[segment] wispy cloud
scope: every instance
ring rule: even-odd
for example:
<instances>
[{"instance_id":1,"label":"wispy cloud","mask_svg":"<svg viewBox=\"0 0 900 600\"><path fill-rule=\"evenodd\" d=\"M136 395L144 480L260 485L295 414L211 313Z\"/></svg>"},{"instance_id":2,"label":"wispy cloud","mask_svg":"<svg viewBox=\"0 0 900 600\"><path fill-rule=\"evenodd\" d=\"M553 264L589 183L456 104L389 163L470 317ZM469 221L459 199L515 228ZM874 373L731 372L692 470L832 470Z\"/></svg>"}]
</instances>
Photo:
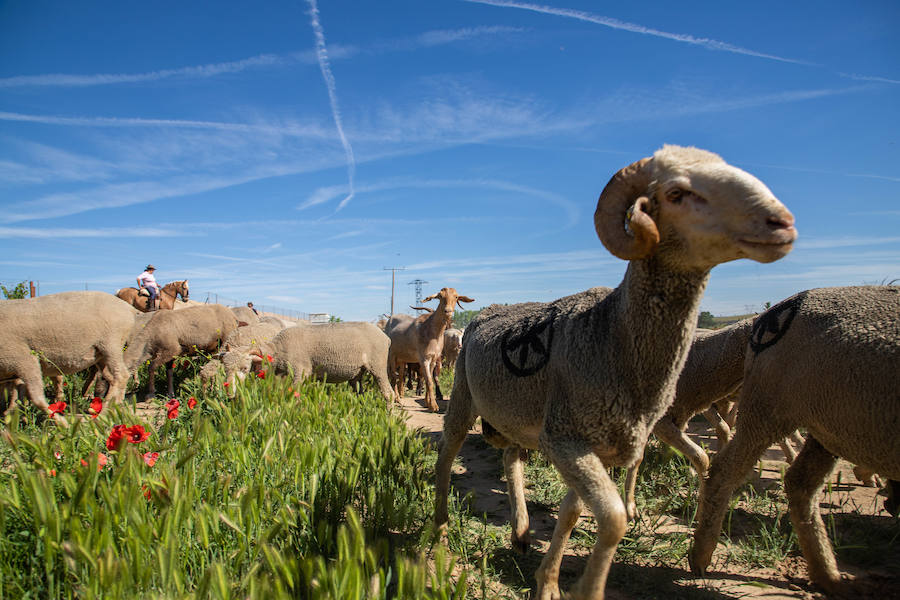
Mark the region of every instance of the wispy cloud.
<instances>
[{"instance_id":1,"label":"wispy cloud","mask_svg":"<svg viewBox=\"0 0 900 600\"><path fill-rule=\"evenodd\" d=\"M479 179L467 180L439 180L393 179L359 187L357 193L371 193L401 189L424 189L471 188L492 190L525 195L540 199L556 205L566 214L566 226L570 226L578 222L579 210L577 204L559 194L504 181ZM302 210L334 200L346 191L346 186L332 186L316 189L309 198L298 206L298 210Z\"/></svg>"},{"instance_id":2,"label":"wispy cloud","mask_svg":"<svg viewBox=\"0 0 900 600\"><path fill-rule=\"evenodd\" d=\"M0 237L7 238L46 239L81 238L121 238L144 237L148 238L163 237L174 237L183 236L186 232L170 229L151 227L87 228L30 228L0 227ZM198 232L192 232L195 236Z\"/></svg>"},{"instance_id":3,"label":"wispy cloud","mask_svg":"<svg viewBox=\"0 0 900 600\"><path fill-rule=\"evenodd\" d=\"M149 83L170 79L204 79L258 69L290 66L295 64L316 65L319 59L313 51L299 51L283 54L262 54L233 61L196 65L138 73L54 74L24 75L0 78L0 89L23 87L81 87L136 83ZM334 60L348 59L364 52L410 51L468 40L481 37L494 38L499 35L525 31L521 28L500 26L481 26L455 29L431 30L412 37L377 42L369 49L351 45L332 44L328 46L329 59Z\"/></svg>"},{"instance_id":4,"label":"wispy cloud","mask_svg":"<svg viewBox=\"0 0 900 600\"><path fill-rule=\"evenodd\" d=\"M503 0L463 0L468 2L506 8L513 8L574 19L620 30L663 38L675 41L704 47L711 50L722 51L789 63L800 64L813 64L806 61L782 57L736 46L728 43L708 38L699 38L691 35L671 33L582 11L527 3L514 2Z\"/></svg>"},{"instance_id":5,"label":"wispy cloud","mask_svg":"<svg viewBox=\"0 0 900 600\"><path fill-rule=\"evenodd\" d=\"M866 81L882 83L896 84L900 84L900 80L875 76L869 76L857 74L845 73L837 73L842 77L860 81Z\"/></svg>"},{"instance_id":6,"label":"wispy cloud","mask_svg":"<svg viewBox=\"0 0 900 600\"><path fill-rule=\"evenodd\" d=\"M844 248L849 247L891 244L896 244L900 243L900 237L875 237L853 236L843 236L845 237L810 239L801 237L797 243L798 250L803 249L807 250L814 249Z\"/></svg>"},{"instance_id":7,"label":"wispy cloud","mask_svg":"<svg viewBox=\"0 0 900 600\"><path fill-rule=\"evenodd\" d=\"M235 123L210 121L162 119L103 117L69 117L50 115L35 115L0 111L0 120L6 121L25 122L66 126L101 127L167 127L191 129L209 129L233 132L254 133L266 133L316 138L325 138L331 135L316 125L301 125L295 122L279 123Z\"/></svg>"},{"instance_id":8,"label":"wispy cloud","mask_svg":"<svg viewBox=\"0 0 900 600\"><path fill-rule=\"evenodd\" d=\"M289 60L294 61L302 60L302 54L293 54L288 57L274 54L263 54L234 61L130 74L90 74L86 75L68 74L51 74L16 76L0 79L0 88L7 88L29 86L48 86L77 87L129 83L150 82L173 78L207 78L229 73L237 73L251 68L270 67L285 63Z\"/></svg>"},{"instance_id":9,"label":"wispy cloud","mask_svg":"<svg viewBox=\"0 0 900 600\"><path fill-rule=\"evenodd\" d=\"M338 210L344 207L354 196L354 180L356 166L352 148L344 132L338 100L335 80L330 67L323 29L319 20L319 13L316 0L307 0L310 7L311 24L315 37L316 53L318 61L328 93L333 119L346 155L348 176L348 194L338 206Z\"/></svg>"}]
</instances>

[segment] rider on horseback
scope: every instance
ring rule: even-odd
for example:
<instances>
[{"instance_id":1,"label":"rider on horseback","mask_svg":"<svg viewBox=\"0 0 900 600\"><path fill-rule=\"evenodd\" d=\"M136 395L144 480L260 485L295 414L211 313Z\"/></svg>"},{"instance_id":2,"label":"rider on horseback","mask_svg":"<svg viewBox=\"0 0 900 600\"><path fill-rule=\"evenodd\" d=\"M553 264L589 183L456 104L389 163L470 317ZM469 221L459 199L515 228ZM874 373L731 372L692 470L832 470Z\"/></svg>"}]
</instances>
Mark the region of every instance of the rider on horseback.
<instances>
[{"instance_id":1,"label":"rider on horseback","mask_svg":"<svg viewBox=\"0 0 900 600\"><path fill-rule=\"evenodd\" d=\"M157 310L159 307L159 286L153 274L155 268L152 264L148 264L144 272L137 277L138 288L146 289L150 296L148 303L148 310L153 311Z\"/></svg>"}]
</instances>

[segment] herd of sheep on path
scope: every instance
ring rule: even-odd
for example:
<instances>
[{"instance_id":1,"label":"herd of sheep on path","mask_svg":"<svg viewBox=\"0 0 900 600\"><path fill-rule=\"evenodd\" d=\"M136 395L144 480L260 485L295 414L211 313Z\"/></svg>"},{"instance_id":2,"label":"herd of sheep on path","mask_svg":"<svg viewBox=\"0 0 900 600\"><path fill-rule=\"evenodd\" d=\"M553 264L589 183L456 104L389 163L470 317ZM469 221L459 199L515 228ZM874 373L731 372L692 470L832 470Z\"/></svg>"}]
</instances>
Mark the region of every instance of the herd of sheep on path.
<instances>
[{"instance_id":1,"label":"herd of sheep on path","mask_svg":"<svg viewBox=\"0 0 900 600\"><path fill-rule=\"evenodd\" d=\"M523 476L523 449L541 449L570 487L561 504L550 546L536 573L537 599L560 599L558 580L563 551L578 517L587 507L597 520L597 539L580 580L568 592L568 598L602 599L613 554L635 512L634 475L651 432L685 453L702 478L699 511L689 562L695 574L707 571L730 496L768 446L781 439L793 460L784 478L789 512L812 581L834 595L844 587L818 508L818 494L839 456L887 479L889 491L896 492L900 465L900 286L872 286L811 289L784 300L760 315L718 331L696 330L699 306L712 267L743 257L767 264L788 254L797 236L793 216L762 182L709 152L693 148L666 146L615 174L601 193L594 216L595 231L607 250L629 263L623 280L616 289L598 287L550 302L489 306L462 333L450 327L455 306L474 301L449 287L426 299L440 301L437 308L419 316L395 315L378 326L368 323L299 324L213 304L145 313L109 293L84 291L0 302L0 379L12 404L22 394L49 415L42 376L57 377L93 368L98 387L109 401L123 401L127 382L142 363L168 367L168 396L173 397L172 359L196 349L219 353L200 372L206 384L222 371L230 386L272 356L275 373L358 384L368 372L390 405L401 394L407 366L418 366L428 408L437 412L436 376L443 364L456 366L436 467L435 527L446 531L451 464L478 416L486 441L501 449L509 490L512 547L524 552L530 544ZM688 419L703 410L715 420L724 446L712 460L683 433ZM624 502L606 469L612 466L631 467ZM888 494L887 509L896 513L897 496ZM790 437L803 444L798 455L790 451ZM151 375L146 393L156 394Z\"/></svg>"}]
</instances>

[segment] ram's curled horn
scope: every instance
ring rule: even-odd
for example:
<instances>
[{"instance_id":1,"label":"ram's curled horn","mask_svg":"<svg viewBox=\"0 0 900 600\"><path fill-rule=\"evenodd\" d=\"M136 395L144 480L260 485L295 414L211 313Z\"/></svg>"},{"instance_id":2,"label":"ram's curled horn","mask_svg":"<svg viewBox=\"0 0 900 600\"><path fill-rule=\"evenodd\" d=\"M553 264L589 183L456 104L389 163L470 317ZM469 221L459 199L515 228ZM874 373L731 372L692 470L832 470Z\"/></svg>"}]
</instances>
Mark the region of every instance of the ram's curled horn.
<instances>
[{"instance_id":1,"label":"ram's curled horn","mask_svg":"<svg viewBox=\"0 0 900 600\"><path fill-rule=\"evenodd\" d=\"M624 260L637 260L647 257L652 253L659 241L659 233L653 220L645 211L649 201L646 195L651 176L651 158L647 157L621 169L609 181L600 195L594 217L596 231L602 243L614 255Z\"/></svg>"}]
</instances>

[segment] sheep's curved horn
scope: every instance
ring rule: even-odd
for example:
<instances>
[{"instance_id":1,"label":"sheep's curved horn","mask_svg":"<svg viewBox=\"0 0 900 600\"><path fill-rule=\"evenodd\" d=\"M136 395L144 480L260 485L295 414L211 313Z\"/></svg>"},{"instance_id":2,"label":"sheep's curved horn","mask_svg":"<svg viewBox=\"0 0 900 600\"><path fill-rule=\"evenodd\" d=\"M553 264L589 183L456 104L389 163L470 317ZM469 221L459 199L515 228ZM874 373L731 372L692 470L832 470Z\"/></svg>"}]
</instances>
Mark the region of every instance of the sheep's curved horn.
<instances>
[{"instance_id":1,"label":"sheep's curved horn","mask_svg":"<svg viewBox=\"0 0 900 600\"><path fill-rule=\"evenodd\" d=\"M604 246L614 255L624 260L635 260L645 258L652 253L659 241L659 232L653 220L645 211L650 200L644 195L649 187L651 174L650 163L652 159L648 157L621 169L609 181L600 195L594 217L596 232Z\"/></svg>"}]
</instances>

